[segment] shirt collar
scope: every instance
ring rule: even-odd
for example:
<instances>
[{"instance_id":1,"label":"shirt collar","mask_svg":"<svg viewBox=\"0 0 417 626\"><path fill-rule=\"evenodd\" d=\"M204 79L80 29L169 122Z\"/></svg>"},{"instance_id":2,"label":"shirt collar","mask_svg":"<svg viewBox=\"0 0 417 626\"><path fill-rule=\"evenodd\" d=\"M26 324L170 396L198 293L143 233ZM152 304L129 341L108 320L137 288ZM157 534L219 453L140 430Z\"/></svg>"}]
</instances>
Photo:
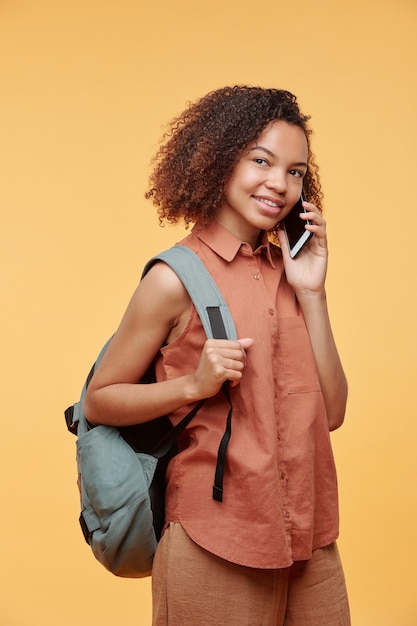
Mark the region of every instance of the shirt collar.
<instances>
[{"instance_id":1,"label":"shirt collar","mask_svg":"<svg viewBox=\"0 0 417 626\"><path fill-rule=\"evenodd\" d=\"M197 223L193 228L193 232L198 238L226 261L231 262L242 248L242 253L257 255L263 254L272 267L275 268L271 252L271 246L265 231L262 232L262 237L261 244L253 251L249 244L242 241L237 238L229 231L217 221L214 221L207 226L201 226Z\"/></svg>"}]
</instances>

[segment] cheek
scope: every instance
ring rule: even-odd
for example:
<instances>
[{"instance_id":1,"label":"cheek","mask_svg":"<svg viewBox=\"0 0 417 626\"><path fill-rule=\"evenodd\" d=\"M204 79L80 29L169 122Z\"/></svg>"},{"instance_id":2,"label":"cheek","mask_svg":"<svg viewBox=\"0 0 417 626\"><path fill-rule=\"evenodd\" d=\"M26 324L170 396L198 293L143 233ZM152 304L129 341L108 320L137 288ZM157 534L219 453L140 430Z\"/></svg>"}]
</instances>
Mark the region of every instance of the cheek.
<instances>
[{"instance_id":1,"label":"cheek","mask_svg":"<svg viewBox=\"0 0 417 626\"><path fill-rule=\"evenodd\" d=\"M243 166L236 172L236 176L234 178L234 186L236 190L250 191L252 189L256 186L259 185L262 177L259 171L257 171L252 167L247 167Z\"/></svg>"},{"instance_id":2,"label":"cheek","mask_svg":"<svg viewBox=\"0 0 417 626\"><path fill-rule=\"evenodd\" d=\"M263 173L255 168L251 163L241 162L235 168L225 188L225 197L236 197L242 194L252 194L255 189L262 183Z\"/></svg>"}]
</instances>

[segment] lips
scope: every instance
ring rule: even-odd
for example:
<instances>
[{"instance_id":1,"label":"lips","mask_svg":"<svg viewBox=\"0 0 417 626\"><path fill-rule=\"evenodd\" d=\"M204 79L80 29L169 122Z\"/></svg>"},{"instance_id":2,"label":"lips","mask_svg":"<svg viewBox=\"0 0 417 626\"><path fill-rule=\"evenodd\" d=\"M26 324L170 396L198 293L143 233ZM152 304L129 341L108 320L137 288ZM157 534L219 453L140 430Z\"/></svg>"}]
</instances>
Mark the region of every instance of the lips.
<instances>
[{"instance_id":1,"label":"lips","mask_svg":"<svg viewBox=\"0 0 417 626\"><path fill-rule=\"evenodd\" d=\"M261 208L263 213L273 216L275 216L279 214L285 203L279 199L273 199L269 197L263 196L253 196L254 199L258 204Z\"/></svg>"}]
</instances>

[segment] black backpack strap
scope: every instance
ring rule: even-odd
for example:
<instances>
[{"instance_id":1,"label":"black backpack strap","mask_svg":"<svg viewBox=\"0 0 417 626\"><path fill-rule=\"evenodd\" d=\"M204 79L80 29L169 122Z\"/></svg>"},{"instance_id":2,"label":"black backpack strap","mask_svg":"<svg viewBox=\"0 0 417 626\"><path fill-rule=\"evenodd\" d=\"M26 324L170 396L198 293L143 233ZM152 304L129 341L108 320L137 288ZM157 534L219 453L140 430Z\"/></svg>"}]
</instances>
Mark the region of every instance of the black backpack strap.
<instances>
[{"instance_id":1,"label":"black backpack strap","mask_svg":"<svg viewBox=\"0 0 417 626\"><path fill-rule=\"evenodd\" d=\"M231 435L232 409L232 405L230 397L229 387L229 383L224 383L222 387L222 391L226 398L229 404L229 409L226 422L226 429L219 446L212 497L218 502L222 502L223 498L223 483L226 460L226 455L227 449Z\"/></svg>"}]
</instances>

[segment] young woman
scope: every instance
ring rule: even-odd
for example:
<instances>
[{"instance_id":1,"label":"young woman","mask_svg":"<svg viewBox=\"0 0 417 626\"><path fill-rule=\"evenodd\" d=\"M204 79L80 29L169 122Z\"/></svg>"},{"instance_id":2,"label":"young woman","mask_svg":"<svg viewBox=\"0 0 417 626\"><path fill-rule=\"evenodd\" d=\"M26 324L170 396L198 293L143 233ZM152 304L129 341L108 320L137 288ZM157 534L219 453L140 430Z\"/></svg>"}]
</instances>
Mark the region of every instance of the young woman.
<instances>
[{"instance_id":1,"label":"young woman","mask_svg":"<svg viewBox=\"0 0 417 626\"><path fill-rule=\"evenodd\" d=\"M190 106L173 123L159 151L148 195L157 207L161 221L193 223L192 232L181 242L200 256L220 288L234 317L239 341L206 340L202 325L180 280L166 264L157 263L138 286L112 342L88 389L85 413L92 423L126 425L143 422L168 413L175 424L197 400L209 398L181 438L179 454L171 461L167 471L166 526L154 560L153 576L154 626L305 626L345 626L351 623L343 572L335 542L338 536L338 507L337 484L329 432L343 424L348 388L330 327L325 288L328 251L317 168L310 147L309 119L300 112L295 96L284 90L237 86L216 90ZM306 229L314 235L295 259L290 257L281 223L304 192ZM232 434L228 448L222 501L213 498L213 478L228 407L220 388L228 380L233 408ZM158 382L147 386L136 384L154 360Z\"/></svg>"}]
</instances>

